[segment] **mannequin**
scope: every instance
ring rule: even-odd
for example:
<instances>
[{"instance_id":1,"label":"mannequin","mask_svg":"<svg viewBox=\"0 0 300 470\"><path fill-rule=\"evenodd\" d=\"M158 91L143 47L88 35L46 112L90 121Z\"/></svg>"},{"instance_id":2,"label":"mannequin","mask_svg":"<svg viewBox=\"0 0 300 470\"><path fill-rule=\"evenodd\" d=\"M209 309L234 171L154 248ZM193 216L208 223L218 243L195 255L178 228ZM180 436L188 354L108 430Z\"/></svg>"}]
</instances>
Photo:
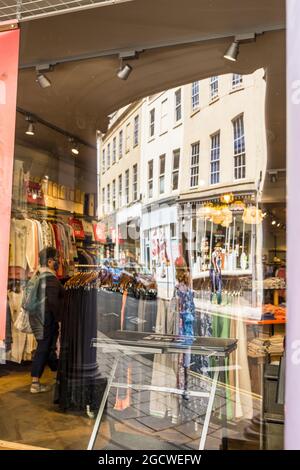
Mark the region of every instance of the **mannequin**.
<instances>
[{"instance_id":1,"label":"mannequin","mask_svg":"<svg viewBox=\"0 0 300 470\"><path fill-rule=\"evenodd\" d=\"M211 292L210 299L212 303L214 293L217 297L217 302L219 306L222 301L222 277L221 273L222 261L222 251L220 246L216 245L212 253L211 258L210 276L211 284Z\"/></svg>"}]
</instances>

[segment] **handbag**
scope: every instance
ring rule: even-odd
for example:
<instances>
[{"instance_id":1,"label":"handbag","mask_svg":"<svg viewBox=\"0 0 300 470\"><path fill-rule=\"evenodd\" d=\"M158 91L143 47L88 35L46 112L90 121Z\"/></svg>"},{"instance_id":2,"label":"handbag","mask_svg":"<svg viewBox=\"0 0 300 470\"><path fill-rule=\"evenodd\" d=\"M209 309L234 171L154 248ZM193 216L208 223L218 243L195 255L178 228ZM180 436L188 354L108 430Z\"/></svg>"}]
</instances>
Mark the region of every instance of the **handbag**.
<instances>
[{"instance_id":1,"label":"handbag","mask_svg":"<svg viewBox=\"0 0 300 470\"><path fill-rule=\"evenodd\" d=\"M14 327L20 332L29 334L33 333L30 323L29 318L29 312L22 308L21 309L14 324Z\"/></svg>"}]
</instances>

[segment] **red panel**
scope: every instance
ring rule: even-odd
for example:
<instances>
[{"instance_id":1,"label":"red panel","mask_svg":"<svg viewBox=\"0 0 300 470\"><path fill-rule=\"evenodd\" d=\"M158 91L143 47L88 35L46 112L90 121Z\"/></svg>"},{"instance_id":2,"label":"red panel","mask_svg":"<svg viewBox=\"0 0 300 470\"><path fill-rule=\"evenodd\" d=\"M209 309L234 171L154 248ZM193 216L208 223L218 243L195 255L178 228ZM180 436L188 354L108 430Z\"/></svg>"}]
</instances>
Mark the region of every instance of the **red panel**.
<instances>
[{"instance_id":1,"label":"red panel","mask_svg":"<svg viewBox=\"0 0 300 470\"><path fill-rule=\"evenodd\" d=\"M16 101L18 70L19 42L19 29L10 31L4 32L0 32L0 209L1 219L0 244L0 341L4 339L5 335L6 309L9 244L11 205L12 180L13 170L14 149L15 129L16 107Z\"/></svg>"}]
</instances>

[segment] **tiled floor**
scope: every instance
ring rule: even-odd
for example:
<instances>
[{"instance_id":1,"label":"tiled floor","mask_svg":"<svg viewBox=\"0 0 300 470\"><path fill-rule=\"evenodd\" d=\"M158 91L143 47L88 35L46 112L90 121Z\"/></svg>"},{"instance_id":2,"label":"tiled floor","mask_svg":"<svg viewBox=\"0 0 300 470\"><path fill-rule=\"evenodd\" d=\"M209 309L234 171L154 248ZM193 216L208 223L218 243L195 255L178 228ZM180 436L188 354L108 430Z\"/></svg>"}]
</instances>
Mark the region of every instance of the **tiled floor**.
<instances>
[{"instance_id":1,"label":"tiled floor","mask_svg":"<svg viewBox=\"0 0 300 470\"><path fill-rule=\"evenodd\" d=\"M8 441L34 445L54 449L86 449L94 424L94 419L89 418L83 413L60 413L52 401L52 394L31 395L29 391L30 377L29 366L10 365L0 368L0 439ZM108 403L95 444L95 449L151 449L155 450L166 449L198 449L200 437L202 430L203 416L199 416L195 410L194 397L189 402L178 396L179 417L175 419L170 416L160 417L152 416L150 412L151 404L151 392L144 390L131 390L131 406L122 411L115 410L116 389L112 388L109 397ZM143 377L143 382L151 385L152 371L152 360L144 357L136 360L129 358L133 373L131 378L133 382L138 383ZM220 413L217 409L211 418L206 441L206 449L220 449L222 437L222 423L219 417ZM228 436L233 439L242 440L243 446L247 446L244 434L244 428L250 422L240 421L228 421ZM54 383L54 375L48 370L45 376L45 382ZM254 398L255 415L259 411L261 401ZM103 370L109 371L111 366L111 358L109 364L103 364ZM122 377L116 374L115 381L121 382L124 375L124 368ZM217 391L218 397L224 391L221 386Z\"/></svg>"}]
</instances>

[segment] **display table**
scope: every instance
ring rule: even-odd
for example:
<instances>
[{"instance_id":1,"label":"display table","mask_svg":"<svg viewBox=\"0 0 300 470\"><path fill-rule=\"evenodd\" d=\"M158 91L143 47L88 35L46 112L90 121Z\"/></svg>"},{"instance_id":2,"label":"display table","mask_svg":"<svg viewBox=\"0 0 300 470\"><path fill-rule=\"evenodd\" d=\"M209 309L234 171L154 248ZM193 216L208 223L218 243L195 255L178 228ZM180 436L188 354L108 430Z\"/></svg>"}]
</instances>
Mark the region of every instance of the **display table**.
<instances>
[{"instance_id":1,"label":"display table","mask_svg":"<svg viewBox=\"0 0 300 470\"><path fill-rule=\"evenodd\" d=\"M270 327L270 332L272 337L274 334L275 325L279 325L286 324L286 318L281 318L283 319L279 319L261 320L252 320L250 319L246 321L247 326L248 325L252 325L253 327L258 326L262 326L269 325ZM256 337L256 333L255 331L255 335Z\"/></svg>"},{"instance_id":2,"label":"display table","mask_svg":"<svg viewBox=\"0 0 300 470\"><path fill-rule=\"evenodd\" d=\"M114 384L113 381L118 363L121 357L130 355L183 353L187 352L193 354L214 357L216 362L216 366L209 369L213 374L212 384L210 392L190 391L190 396L205 397L208 399L207 409L199 445L199 450L204 449L210 419L219 377L225 382L225 360L237 347L237 340L208 337L188 337L137 332L123 331L114 331L112 333L93 339L91 345L101 350L101 352L109 354L113 357L111 370L99 409L96 420L87 449L92 450L94 446L100 425L106 401L110 390L112 386L127 388L131 386L127 384ZM142 384L132 384L131 388L142 390L152 390L173 393L182 395L186 392L181 389L151 386ZM226 430L227 425L226 404L226 396L224 392L223 398L224 402L222 417L223 423L223 448L226 448L227 439Z\"/></svg>"}]
</instances>

